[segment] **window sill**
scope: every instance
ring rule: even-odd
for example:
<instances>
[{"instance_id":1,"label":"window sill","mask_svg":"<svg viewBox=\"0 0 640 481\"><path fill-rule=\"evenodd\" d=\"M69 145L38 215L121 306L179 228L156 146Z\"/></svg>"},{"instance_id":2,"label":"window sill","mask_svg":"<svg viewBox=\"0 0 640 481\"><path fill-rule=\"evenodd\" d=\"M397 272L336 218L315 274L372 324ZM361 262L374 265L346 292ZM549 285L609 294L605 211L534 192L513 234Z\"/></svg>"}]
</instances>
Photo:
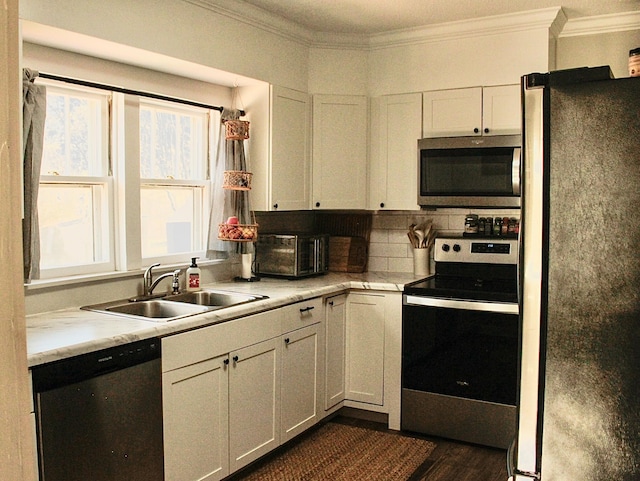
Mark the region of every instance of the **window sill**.
<instances>
[{"instance_id":1,"label":"window sill","mask_svg":"<svg viewBox=\"0 0 640 481\"><path fill-rule=\"evenodd\" d=\"M105 272L106 273L71 276L46 279L34 280L28 284L23 284L26 292L64 286L71 286L79 284L85 284L89 282L98 282L141 277L146 267L140 270ZM153 271L159 273L169 272L178 268L186 270L187 266L183 263L178 264L164 264ZM214 260L205 260L197 262L200 267L205 267L220 264L226 259L216 259Z\"/></svg>"}]
</instances>

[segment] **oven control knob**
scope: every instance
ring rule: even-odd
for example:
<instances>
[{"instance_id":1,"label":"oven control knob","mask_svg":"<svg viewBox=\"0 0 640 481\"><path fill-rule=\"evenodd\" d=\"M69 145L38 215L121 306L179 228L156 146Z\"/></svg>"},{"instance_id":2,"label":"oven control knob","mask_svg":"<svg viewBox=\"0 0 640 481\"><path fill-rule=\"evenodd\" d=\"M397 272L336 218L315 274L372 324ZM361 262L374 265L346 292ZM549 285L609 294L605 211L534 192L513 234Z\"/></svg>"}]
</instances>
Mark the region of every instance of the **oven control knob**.
<instances>
[{"instance_id":1,"label":"oven control knob","mask_svg":"<svg viewBox=\"0 0 640 481\"><path fill-rule=\"evenodd\" d=\"M445 252L449 252L450 248L451 247L447 244L443 244L442 246L442 250Z\"/></svg>"},{"instance_id":2,"label":"oven control knob","mask_svg":"<svg viewBox=\"0 0 640 481\"><path fill-rule=\"evenodd\" d=\"M461 246L458 244L454 244L453 249L456 252L460 252L461 250Z\"/></svg>"}]
</instances>

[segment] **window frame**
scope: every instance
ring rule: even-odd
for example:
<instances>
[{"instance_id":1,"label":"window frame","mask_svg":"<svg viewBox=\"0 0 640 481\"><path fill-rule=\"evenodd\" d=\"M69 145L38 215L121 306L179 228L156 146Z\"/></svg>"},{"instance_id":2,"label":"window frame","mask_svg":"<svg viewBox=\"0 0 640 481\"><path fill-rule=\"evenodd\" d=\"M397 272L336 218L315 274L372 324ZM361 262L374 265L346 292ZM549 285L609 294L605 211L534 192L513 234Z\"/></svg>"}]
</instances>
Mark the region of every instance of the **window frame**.
<instances>
[{"instance_id":1,"label":"window frame","mask_svg":"<svg viewBox=\"0 0 640 481\"><path fill-rule=\"evenodd\" d=\"M107 192L107 198L103 203L101 212L108 216L109 253L110 259L106 262L40 269L40 280L47 281L64 278L136 271L146 265L158 262L164 264L186 264L192 256L206 259L210 209L214 188L211 178L211 161L216 148L215 110L139 96L75 85L48 79L37 79L38 82L62 92L97 92L108 95L107 120L108 137L106 141L107 158L104 162L105 176L73 176L40 174L40 185L103 185ZM198 171L201 179L180 180L176 179L147 179L141 177L140 132L140 105L159 105L170 110L190 113L197 112L202 113L204 122L201 134L201 146L202 158ZM144 187L169 187L192 188L194 195L194 218L200 222L194 222L193 235L198 237L201 248L193 251L183 252L162 256L142 257L141 208L141 192Z\"/></svg>"},{"instance_id":2,"label":"window frame","mask_svg":"<svg viewBox=\"0 0 640 481\"><path fill-rule=\"evenodd\" d=\"M48 96L50 92L65 95L72 95L99 100L101 104L101 125L96 129L89 132L100 132L103 140L98 152L101 175L66 175L56 171L41 173L39 179L39 191L42 186L66 185L91 188L94 197L93 210L94 219L99 217L103 222L98 230L98 224L94 222L93 248L94 256L101 247L95 244L98 239L102 245L106 242L107 246L103 248L108 258L104 261L66 266L42 267L42 252L40 258L40 279L44 280L79 275L87 275L115 271L116 267L116 244L114 232L115 225L114 210L115 185L112 173L111 153L112 111L112 92L85 86L71 85L58 81L38 78L38 83L46 86ZM96 198L95 186L102 186L104 190L100 198Z\"/></svg>"}]
</instances>

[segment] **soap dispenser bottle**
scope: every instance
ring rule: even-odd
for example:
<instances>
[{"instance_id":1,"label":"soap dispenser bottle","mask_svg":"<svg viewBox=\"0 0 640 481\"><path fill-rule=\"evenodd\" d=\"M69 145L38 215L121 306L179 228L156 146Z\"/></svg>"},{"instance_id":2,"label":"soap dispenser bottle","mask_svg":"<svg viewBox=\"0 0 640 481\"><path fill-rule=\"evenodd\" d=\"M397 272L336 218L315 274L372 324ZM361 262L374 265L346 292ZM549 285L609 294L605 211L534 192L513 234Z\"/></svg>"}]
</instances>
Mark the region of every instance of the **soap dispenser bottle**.
<instances>
[{"instance_id":1,"label":"soap dispenser bottle","mask_svg":"<svg viewBox=\"0 0 640 481\"><path fill-rule=\"evenodd\" d=\"M191 260L191 264L186 272L187 291L196 291L200 290L200 276L201 272L199 267L197 266L196 261L199 257L192 257Z\"/></svg>"}]
</instances>

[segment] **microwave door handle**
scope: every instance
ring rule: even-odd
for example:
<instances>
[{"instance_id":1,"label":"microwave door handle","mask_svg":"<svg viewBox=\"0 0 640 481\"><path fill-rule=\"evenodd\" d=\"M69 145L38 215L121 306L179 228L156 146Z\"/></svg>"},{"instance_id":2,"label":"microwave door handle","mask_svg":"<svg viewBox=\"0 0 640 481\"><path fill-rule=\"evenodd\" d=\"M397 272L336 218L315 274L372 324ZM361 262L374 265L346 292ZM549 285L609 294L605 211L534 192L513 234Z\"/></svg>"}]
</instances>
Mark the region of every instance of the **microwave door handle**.
<instances>
[{"instance_id":1,"label":"microwave door handle","mask_svg":"<svg viewBox=\"0 0 640 481\"><path fill-rule=\"evenodd\" d=\"M512 190L514 195L520 195L521 191L521 148L514 148L513 152L512 167Z\"/></svg>"},{"instance_id":2,"label":"microwave door handle","mask_svg":"<svg viewBox=\"0 0 640 481\"><path fill-rule=\"evenodd\" d=\"M320 265L320 239L315 237L314 242L314 266L313 271L316 273L321 272Z\"/></svg>"}]
</instances>

